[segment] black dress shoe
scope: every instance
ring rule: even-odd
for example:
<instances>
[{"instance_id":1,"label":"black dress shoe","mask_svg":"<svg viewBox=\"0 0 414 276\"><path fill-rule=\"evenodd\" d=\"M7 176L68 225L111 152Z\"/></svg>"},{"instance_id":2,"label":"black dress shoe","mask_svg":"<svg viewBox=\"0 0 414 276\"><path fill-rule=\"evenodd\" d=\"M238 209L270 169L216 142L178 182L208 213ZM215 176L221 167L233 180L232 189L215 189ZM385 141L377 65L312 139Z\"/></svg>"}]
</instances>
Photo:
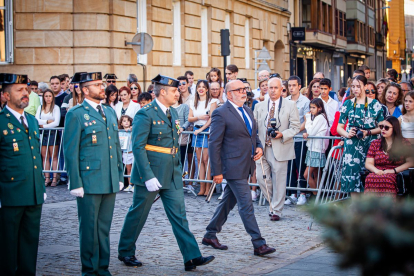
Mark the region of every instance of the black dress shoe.
<instances>
[{"instance_id":1,"label":"black dress shoe","mask_svg":"<svg viewBox=\"0 0 414 276\"><path fill-rule=\"evenodd\" d=\"M136 258L133 254L132 256L124 257L118 256L118 259L123 262L126 266L131 266L138 267L142 266L142 263L136 259Z\"/></svg>"},{"instance_id":2,"label":"black dress shoe","mask_svg":"<svg viewBox=\"0 0 414 276\"><path fill-rule=\"evenodd\" d=\"M202 257L203 256L196 258L189 261L185 263L185 271L191 271L196 269L196 266L200 266L205 265L213 261L215 258L214 256Z\"/></svg>"},{"instance_id":3,"label":"black dress shoe","mask_svg":"<svg viewBox=\"0 0 414 276\"><path fill-rule=\"evenodd\" d=\"M262 256L273 253L277 250L274 248L272 248L268 246L265 244L263 245L258 248L254 249L254 255L258 256Z\"/></svg>"}]
</instances>

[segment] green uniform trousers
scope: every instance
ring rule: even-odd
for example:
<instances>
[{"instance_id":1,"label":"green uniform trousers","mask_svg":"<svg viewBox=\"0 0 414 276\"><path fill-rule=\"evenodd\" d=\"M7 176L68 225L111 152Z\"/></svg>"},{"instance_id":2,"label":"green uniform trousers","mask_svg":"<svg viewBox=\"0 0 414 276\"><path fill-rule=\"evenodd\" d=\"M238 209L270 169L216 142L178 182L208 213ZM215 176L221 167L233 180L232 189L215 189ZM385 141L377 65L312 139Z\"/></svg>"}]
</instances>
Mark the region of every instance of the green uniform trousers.
<instances>
[{"instance_id":1,"label":"green uniform trousers","mask_svg":"<svg viewBox=\"0 0 414 276\"><path fill-rule=\"evenodd\" d=\"M31 206L2 206L0 209L0 275L4 276L19 275L36 275L36 263L37 259L41 216L42 208L42 204Z\"/></svg>"},{"instance_id":2,"label":"green uniform trousers","mask_svg":"<svg viewBox=\"0 0 414 276\"><path fill-rule=\"evenodd\" d=\"M184 260L184 263L188 261L201 256L201 252L195 239L189 228L185 209L183 189L164 189L154 192L149 192L145 186L135 185L133 203L128 212L122 229L118 249L119 255L125 257L135 255L136 246L136 242L141 231L145 223L154 200L157 194L159 193L167 216L170 222ZM170 187L174 187L173 182Z\"/></svg>"},{"instance_id":3,"label":"green uniform trousers","mask_svg":"<svg viewBox=\"0 0 414 276\"><path fill-rule=\"evenodd\" d=\"M116 194L112 193L113 194L85 194L83 198L77 198L79 226L80 247L80 251L82 267L82 275L111 275L108 270L110 255L110 245L109 234L112 220Z\"/></svg>"}]
</instances>

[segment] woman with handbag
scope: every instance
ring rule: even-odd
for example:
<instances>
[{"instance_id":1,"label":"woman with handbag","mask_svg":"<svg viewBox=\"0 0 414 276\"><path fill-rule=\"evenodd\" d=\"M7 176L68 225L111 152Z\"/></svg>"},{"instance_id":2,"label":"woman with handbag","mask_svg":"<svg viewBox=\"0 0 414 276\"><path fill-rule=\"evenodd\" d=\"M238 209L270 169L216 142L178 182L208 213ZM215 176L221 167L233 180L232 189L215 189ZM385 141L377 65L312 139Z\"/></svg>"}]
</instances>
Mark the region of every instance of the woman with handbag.
<instances>
[{"instance_id":1,"label":"woman with handbag","mask_svg":"<svg viewBox=\"0 0 414 276\"><path fill-rule=\"evenodd\" d=\"M414 165L413 152L410 144L407 139L403 138L400 125L398 119L393 116L389 116L378 125L381 130L381 138L373 141L368 150L365 167L372 173L369 173L365 180L365 194L374 194L379 197L387 196L396 197L397 193L397 174L408 169Z\"/></svg>"}]
</instances>

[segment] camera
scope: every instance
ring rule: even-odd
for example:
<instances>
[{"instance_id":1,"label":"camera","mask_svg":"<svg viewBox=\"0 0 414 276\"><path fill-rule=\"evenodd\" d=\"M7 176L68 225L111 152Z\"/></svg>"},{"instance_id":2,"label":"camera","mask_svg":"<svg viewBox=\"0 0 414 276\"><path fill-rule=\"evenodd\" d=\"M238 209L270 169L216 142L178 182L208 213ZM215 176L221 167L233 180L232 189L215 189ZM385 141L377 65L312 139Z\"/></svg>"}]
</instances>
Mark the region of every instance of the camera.
<instances>
[{"instance_id":1,"label":"camera","mask_svg":"<svg viewBox=\"0 0 414 276\"><path fill-rule=\"evenodd\" d=\"M253 98L254 97L254 93L250 91L247 91L246 93L248 98Z\"/></svg>"},{"instance_id":2,"label":"camera","mask_svg":"<svg viewBox=\"0 0 414 276\"><path fill-rule=\"evenodd\" d=\"M355 137L358 139L363 139L364 135L364 134L360 128L358 127L353 127L356 134Z\"/></svg>"},{"instance_id":3,"label":"camera","mask_svg":"<svg viewBox=\"0 0 414 276\"><path fill-rule=\"evenodd\" d=\"M274 118L273 117L270 121L271 127L267 129L267 135L271 137L272 138L276 138L277 134L276 132L280 130L276 127L276 119Z\"/></svg>"}]
</instances>

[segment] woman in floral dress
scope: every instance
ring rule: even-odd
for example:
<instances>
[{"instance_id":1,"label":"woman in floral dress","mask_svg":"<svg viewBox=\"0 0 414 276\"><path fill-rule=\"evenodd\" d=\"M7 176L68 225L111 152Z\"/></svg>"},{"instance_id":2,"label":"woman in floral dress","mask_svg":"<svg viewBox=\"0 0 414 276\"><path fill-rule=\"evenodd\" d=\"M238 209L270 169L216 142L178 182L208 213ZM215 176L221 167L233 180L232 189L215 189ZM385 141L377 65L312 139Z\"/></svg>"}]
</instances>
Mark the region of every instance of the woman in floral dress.
<instances>
[{"instance_id":1,"label":"woman in floral dress","mask_svg":"<svg viewBox=\"0 0 414 276\"><path fill-rule=\"evenodd\" d=\"M380 131L378 127L378 123L384 120L381 104L376 100L367 97L365 92L367 83L367 79L363 76L357 75L352 81L351 90L356 97L345 102L341 109L341 113L337 130L338 134L345 138L343 158L343 167L341 181L341 190L344 192L350 192L354 196L358 193L363 192L364 188L360 180L360 170L364 168L366 155L372 141L378 138ZM358 137L358 129L362 131L362 137ZM348 120L348 124L345 131L344 125Z\"/></svg>"},{"instance_id":2,"label":"woman in floral dress","mask_svg":"<svg viewBox=\"0 0 414 276\"><path fill-rule=\"evenodd\" d=\"M365 193L373 194L379 197L388 196L395 198L397 194L397 174L408 169L414 165L413 160L413 155L410 143L402 137L401 128L398 119L393 116L389 116L379 125L382 137L372 142L368 152L365 166L371 173L366 177L365 184Z\"/></svg>"}]
</instances>

